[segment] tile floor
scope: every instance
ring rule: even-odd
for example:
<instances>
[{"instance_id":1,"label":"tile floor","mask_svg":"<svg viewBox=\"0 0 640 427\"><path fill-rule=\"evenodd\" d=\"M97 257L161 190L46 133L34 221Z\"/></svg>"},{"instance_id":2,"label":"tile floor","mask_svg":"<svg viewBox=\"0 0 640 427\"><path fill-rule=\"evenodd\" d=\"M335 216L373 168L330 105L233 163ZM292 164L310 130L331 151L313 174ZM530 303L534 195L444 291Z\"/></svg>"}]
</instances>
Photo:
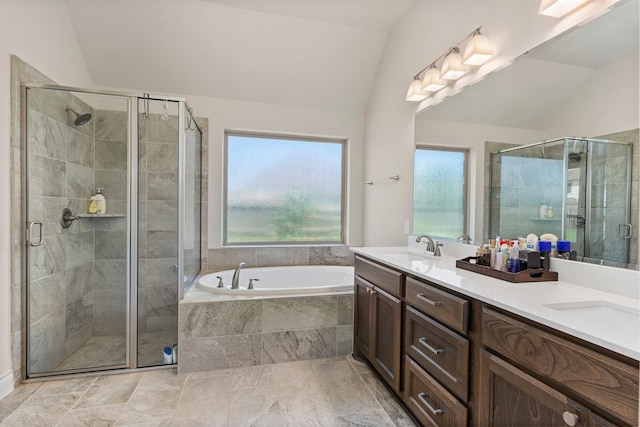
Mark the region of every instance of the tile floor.
<instances>
[{"instance_id":1,"label":"tile floor","mask_svg":"<svg viewBox=\"0 0 640 427\"><path fill-rule=\"evenodd\" d=\"M93 426L305 426L416 426L366 365L347 357L257 366L179 375L172 369L24 384L0 401L0 426Z\"/></svg>"}]
</instances>

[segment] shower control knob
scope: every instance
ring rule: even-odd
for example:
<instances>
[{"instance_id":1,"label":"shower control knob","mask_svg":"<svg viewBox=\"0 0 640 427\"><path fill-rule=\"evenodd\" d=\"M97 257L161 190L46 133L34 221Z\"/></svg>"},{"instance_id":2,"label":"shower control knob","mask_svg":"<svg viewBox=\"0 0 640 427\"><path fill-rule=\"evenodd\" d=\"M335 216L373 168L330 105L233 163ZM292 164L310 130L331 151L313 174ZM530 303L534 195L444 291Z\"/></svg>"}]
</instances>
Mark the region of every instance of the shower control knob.
<instances>
[{"instance_id":1,"label":"shower control knob","mask_svg":"<svg viewBox=\"0 0 640 427\"><path fill-rule=\"evenodd\" d=\"M254 288L253 282L255 281L259 281L259 279L255 278L254 279L250 279L249 281L248 288L246 289L253 290Z\"/></svg>"},{"instance_id":2,"label":"shower control knob","mask_svg":"<svg viewBox=\"0 0 640 427\"><path fill-rule=\"evenodd\" d=\"M218 285L217 287L219 288L223 288L224 286L223 282L223 278L221 276L217 276L215 277L219 280Z\"/></svg>"}]
</instances>

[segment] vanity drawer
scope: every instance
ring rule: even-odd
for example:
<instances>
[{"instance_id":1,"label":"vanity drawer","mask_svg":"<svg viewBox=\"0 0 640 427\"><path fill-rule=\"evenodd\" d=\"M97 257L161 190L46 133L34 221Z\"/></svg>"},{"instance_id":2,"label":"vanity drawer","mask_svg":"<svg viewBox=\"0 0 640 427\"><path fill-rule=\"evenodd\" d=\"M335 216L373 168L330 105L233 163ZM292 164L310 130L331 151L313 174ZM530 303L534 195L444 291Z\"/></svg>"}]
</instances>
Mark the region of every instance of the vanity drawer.
<instances>
[{"instance_id":1,"label":"vanity drawer","mask_svg":"<svg viewBox=\"0 0 640 427\"><path fill-rule=\"evenodd\" d=\"M468 391L469 353L469 341L455 332L433 320L411 307L407 307L405 318L405 352L410 356L423 368L463 401L467 401Z\"/></svg>"},{"instance_id":2,"label":"vanity drawer","mask_svg":"<svg viewBox=\"0 0 640 427\"><path fill-rule=\"evenodd\" d=\"M423 282L407 277L406 282L406 303L415 307L432 317L460 332L466 334L468 329L469 303L468 301Z\"/></svg>"},{"instance_id":3,"label":"vanity drawer","mask_svg":"<svg viewBox=\"0 0 640 427\"><path fill-rule=\"evenodd\" d=\"M355 258L355 271L357 275L365 279L373 284L397 297L401 297L402 274L401 273L357 256Z\"/></svg>"},{"instance_id":4,"label":"vanity drawer","mask_svg":"<svg viewBox=\"0 0 640 427\"><path fill-rule=\"evenodd\" d=\"M405 365L404 401L422 424L426 426L455 426L466 427L468 422L468 412L467 408L410 358L406 356Z\"/></svg>"},{"instance_id":5,"label":"vanity drawer","mask_svg":"<svg viewBox=\"0 0 640 427\"><path fill-rule=\"evenodd\" d=\"M577 395L596 407L632 425L637 424L638 416L639 371L637 362L632 366L553 334L485 307L482 312L483 334L483 344L530 371L535 375Z\"/></svg>"}]
</instances>

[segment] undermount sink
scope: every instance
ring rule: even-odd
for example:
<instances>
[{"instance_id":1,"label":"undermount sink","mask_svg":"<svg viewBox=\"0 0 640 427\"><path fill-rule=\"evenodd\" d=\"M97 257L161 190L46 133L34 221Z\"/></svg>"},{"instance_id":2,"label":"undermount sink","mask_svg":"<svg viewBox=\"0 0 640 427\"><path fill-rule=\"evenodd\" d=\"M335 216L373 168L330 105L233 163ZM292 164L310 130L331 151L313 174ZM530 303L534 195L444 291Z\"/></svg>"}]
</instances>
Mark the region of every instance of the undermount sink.
<instances>
[{"instance_id":1,"label":"undermount sink","mask_svg":"<svg viewBox=\"0 0 640 427\"><path fill-rule=\"evenodd\" d=\"M634 322L637 324L640 319L640 309L621 305L605 301L595 300L589 300L585 301L581 301L561 303L542 304L551 309L582 316L588 316L591 321L602 322L605 324L629 324L629 322Z\"/></svg>"},{"instance_id":2,"label":"undermount sink","mask_svg":"<svg viewBox=\"0 0 640 427\"><path fill-rule=\"evenodd\" d=\"M440 257L421 255L415 253L405 252L390 252L388 253L382 253L379 255L395 260L403 262L424 261L432 260L436 260L440 258Z\"/></svg>"}]
</instances>

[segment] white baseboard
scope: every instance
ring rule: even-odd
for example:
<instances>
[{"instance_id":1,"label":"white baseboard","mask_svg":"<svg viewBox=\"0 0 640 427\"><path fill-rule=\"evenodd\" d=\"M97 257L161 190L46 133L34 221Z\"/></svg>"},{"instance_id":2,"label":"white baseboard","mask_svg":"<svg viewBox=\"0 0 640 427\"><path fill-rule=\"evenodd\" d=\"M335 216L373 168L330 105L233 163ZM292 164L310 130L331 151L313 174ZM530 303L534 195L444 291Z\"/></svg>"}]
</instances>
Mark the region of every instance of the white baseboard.
<instances>
[{"instance_id":1,"label":"white baseboard","mask_svg":"<svg viewBox=\"0 0 640 427\"><path fill-rule=\"evenodd\" d=\"M13 382L13 374L11 370L0 376L0 400L6 396L13 391L14 387Z\"/></svg>"}]
</instances>

